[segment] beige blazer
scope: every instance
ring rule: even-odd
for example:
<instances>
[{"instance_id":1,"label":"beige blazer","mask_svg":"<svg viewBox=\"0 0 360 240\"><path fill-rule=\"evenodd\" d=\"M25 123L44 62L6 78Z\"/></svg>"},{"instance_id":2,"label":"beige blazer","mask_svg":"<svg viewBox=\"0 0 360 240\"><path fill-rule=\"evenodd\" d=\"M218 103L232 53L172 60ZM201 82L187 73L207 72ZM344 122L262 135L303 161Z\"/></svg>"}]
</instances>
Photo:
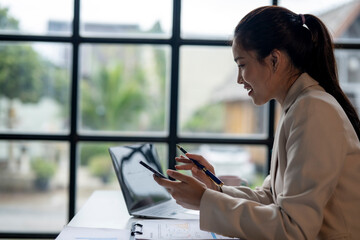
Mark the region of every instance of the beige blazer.
<instances>
[{"instance_id":1,"label":"beige blazer","mask_svg":"<svg viewBox=\"0 0 360 240\"><path fill-rule=\"evenodd\" d=\"M225 185L222 189L223 193L207 189L201 198L200 213L200 228L204 230L245 239L360 239L360 143L352 126L344 112L335 99L324 91L318 83L305 73L300 76L290 89L284 102L281 119L277 128L272 155L270 175L265 179L262 187L254 190L244 187L230 187Z\"/></svg>"}]
</instances>

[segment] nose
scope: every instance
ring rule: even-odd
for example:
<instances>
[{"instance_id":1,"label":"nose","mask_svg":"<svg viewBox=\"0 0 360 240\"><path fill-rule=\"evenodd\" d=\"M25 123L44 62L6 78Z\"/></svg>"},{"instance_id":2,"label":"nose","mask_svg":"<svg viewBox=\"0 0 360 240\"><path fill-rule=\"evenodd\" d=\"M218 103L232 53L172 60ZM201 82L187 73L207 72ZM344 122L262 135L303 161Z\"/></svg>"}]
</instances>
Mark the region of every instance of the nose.
<instances>
[{"instance_id":1,"label":"nose","mask_svg":"<svg viewBox=\"0 0 360 240\"><path fill-rule=\"evenodd\" d=\"M237 78L237 83L239 84L243 84L244 82L244 81L240 72L239 71Z\"/></svg>"}]
</instances>

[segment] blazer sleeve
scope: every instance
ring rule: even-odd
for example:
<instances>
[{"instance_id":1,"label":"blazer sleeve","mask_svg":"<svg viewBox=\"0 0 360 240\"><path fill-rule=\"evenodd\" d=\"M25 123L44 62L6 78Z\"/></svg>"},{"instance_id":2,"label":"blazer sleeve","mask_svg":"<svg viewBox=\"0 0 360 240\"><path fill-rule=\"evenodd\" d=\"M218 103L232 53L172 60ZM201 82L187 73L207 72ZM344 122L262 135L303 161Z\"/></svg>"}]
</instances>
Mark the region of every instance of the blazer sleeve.
<instances>
[{"instance_id":1,"label":"blazer sleeve","mask_svg":"<svg viewBox=\"0 0 360 240\"><path fill-rule=\"evenodd\" d=\"M264 181L261 187L258 187L254 190L248 187L244 186L232 187L234 186L225 186L225 184L222 188L222 192L228 195L236 198L240 198L250 200L264 204L269 204L273 203L273 199L270 188L271 188L270 183L271 185L270 176L269 174L264 180Z\"/></svg>"},{"instance_id":2,"label":"blazer sleeve","mask_svg":"<svg viewBox=\"0 0 360 240\"><path fill-rule=\"evenodd\" d=\"M345 153L344 119L339 114L339 109L325 101L309 99L312 101L305 100L293 105L287 114L284 123L286 138L279 141L279 147L286 151L286 158L279 161L285 161L285 169L281 178L283 182L283 188L278 192L274 204L263 204L251 198L236 197L211 190L205 190L200 205L200 229L215 232L223 235L248 239L315 239L321 227L323 219L323 210L336 186L343 164Z\"/></svg>"}]
</instances>

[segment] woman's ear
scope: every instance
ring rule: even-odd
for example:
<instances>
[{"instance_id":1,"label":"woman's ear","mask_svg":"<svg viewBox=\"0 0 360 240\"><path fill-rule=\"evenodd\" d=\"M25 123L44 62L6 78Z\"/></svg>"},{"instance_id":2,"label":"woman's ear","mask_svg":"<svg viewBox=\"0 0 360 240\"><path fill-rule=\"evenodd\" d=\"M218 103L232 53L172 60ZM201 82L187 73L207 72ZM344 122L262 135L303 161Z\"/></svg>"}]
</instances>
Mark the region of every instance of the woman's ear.
<instances>
[{"instance_id":1,"label":"woman's ear","mask_svg":"<svg viewBox=\"0 0 360 240\"><path fill-rule=\"evenodd\" d=\"M274 49L270 54L270 57L271 65L274 73L278 68L278 66L280 62L281 57L281 53L278 49Z\"/></svg>"}]
</instances>

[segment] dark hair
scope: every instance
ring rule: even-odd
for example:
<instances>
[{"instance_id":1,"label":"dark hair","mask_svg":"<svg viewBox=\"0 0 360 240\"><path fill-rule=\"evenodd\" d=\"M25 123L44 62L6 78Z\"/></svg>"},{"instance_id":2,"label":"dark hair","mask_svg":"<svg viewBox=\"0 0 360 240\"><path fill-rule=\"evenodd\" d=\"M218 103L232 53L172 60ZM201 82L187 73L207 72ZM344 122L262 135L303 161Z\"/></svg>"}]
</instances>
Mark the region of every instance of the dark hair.
<instances>
[{"instance_id":1,"label":"dark hair","mask_svg":"<svg viewBox=\"0 0 360 240\"><path fill-rule=\"evenodd\" d=\"M272 50L276 49L285 51L288 54L293 66L302 72L306 72L313 78L318 81L321 86L339 102L353 126L360 141L360 121L355 109L340 87L337 74L337 69L334 55L333 44L331 37L324 23L318 18L311 14L299 15L285 8L276 6L264 6L256 9L247 14L236 27L234 33L234 40L247 50L254 50L261 61L270 54Z\"/></svg>"}]
</instances>

